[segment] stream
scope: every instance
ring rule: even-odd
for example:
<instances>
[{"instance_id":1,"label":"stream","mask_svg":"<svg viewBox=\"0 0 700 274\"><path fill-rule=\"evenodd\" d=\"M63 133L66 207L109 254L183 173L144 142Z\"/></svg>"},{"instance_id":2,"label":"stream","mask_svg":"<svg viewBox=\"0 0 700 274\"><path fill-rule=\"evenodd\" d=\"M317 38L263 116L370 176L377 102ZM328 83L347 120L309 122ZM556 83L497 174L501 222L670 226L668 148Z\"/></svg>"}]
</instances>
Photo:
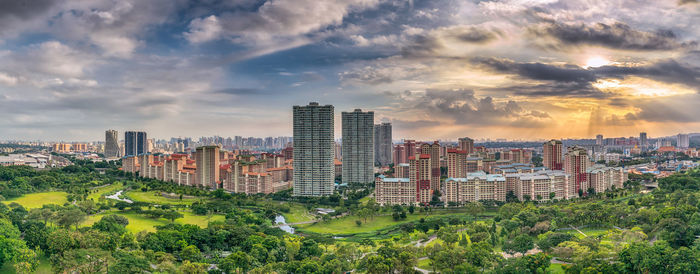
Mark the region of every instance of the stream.
<instances>
[{"instance_id":1,"label":"stream","mask_svg":"<svg viewBox=\"0 0 700 274\"><path fill-rule=\"evenodd\" d=\"M106 196L105 197L109 199L115 199L113 200L123 201L127 203L133 203L133 201L125 198L120 198L123 192L123 190L121 190L112 195Z\"/></svg>"},{"instance_id":2,"label":"stream","mask_svg":"<svg viewBox=\"0 0 700 274\"><path fill-rule=\"evenodd\" d=\"M294 228L288 225L286 225L287 223L283 215L277 215L275 219L275 224L286 224L279 227L279 228L284 231L292 234L295 232Z\"/></svg>"}]
</instances>

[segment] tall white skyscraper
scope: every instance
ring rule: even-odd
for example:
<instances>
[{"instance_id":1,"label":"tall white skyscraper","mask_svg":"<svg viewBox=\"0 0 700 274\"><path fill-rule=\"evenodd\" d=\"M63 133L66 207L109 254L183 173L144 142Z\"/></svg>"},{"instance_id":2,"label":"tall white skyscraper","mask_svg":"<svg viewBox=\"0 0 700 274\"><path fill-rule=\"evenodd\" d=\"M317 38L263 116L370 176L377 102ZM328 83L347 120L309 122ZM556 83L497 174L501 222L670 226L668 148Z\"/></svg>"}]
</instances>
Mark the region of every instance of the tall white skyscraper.
<instances>
[{"instance_id":1,"label":"tall white skyscraper","mask_svg":"<svg viewBox=\"0 0 700 274\"><path fill-rule=\"evenodd\" d=\"M680 148L688 148L689 146L689 135L687 134L678 134L677 137L677 147Z\"/></svg>"},{"instance_id":2,"label":"tall white skyscraper","mask_svg":"<svg viewBox=\"0 0 700 274\"><path fill-rule=\"evenodd\" d=\"M374 180L374 127L374 111L362 112L361 109L356 109L352 112L342 112L342 156L343 154L342 179L342 183L372 183Z\"/></svg>"},{"instance_id":3,"label":"tall white skyscraper","mask_svg":"<svg viewBox=\"0 0 700 274\"><path fill-rule=\"evenodd\" d=\"M375 160L375 164L382 166L386 166L392 163L392 150L393 146L392 141L392 127L391 123L383 123L374 125L374 140Z\"/></svg>"},{"instance_id":4,"label":"tall white skyscraper","mask_svg":"<svg viewBox=\"0 0 700 274\"><path fill-rule=\"evenodd\" d=\"M294 183L293 196L318 196L329 195L333 193L335 175L334 156L334 107L330 105L321 106L314 101L305 106L293 106L293 175Z\"/></svg>"},{"instance_id":5,"label":"tall white skyscraper","mask_svg":"<svg viewBox=\"0 0 700 274\"><path fill-rule=\"evenodd\" d=\"M118 131L114 130L108 130L106 131L105 140L104 157L107 158L112 158L119 157L120 151L119 143L118 138Z\"/></svg>"}]
</instances>

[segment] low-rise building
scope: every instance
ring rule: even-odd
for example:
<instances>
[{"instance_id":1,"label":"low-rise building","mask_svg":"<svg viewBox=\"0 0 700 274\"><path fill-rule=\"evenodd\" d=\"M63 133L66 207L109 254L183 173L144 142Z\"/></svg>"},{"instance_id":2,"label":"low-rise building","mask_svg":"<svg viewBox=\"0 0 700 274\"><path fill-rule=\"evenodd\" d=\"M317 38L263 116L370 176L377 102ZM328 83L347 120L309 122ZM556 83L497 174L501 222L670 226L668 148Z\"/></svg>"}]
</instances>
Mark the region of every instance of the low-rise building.
<instances>
[{"instance_id":1,"label":"low-rise building","mask_svg":"<svg viewBox=\"0 0 700 274\"><path fill-rule=\"evenodd\" d=\"M500 174L487 174L481 171L480 172L468 173L465 178L446 178L444 196L445 202L450 203L463 204L467 202L472 202L486 200L506 201L506 178Z\"/></svg>"}]
</instances>

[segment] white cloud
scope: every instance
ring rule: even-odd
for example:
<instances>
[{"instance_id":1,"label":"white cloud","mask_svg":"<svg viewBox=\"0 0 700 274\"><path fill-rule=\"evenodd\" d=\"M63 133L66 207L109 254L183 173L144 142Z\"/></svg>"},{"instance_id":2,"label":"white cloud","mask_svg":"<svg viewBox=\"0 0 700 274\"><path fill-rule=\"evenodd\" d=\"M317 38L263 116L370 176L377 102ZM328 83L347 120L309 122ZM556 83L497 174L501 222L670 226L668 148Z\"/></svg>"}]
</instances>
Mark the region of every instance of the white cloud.
<instances>
[{"instance_id":1,"label":"white cloud","mask_svg":"<svg viewBox=\"0 0 700 274\"><path fill-rule=\"evenodd\" d=\"M0 72L0 84L8 85L9 86L13 86L17 84L19 80L18 79L17 77L14 77L2 72Z\"/></svg>"},{"instance_id":2,"label":"white cloud","mask_svg":"<svg viewBox=\"0 0 700 274\"><path fill-rule=\"evenodd\" d=\"M185 38L191 43L201 43L217 39L221 35L222 28L215 14L210 16L205 18L198 18L191 21L189 27L189 31L184 34Z\"/></svg>"}]
</instances>

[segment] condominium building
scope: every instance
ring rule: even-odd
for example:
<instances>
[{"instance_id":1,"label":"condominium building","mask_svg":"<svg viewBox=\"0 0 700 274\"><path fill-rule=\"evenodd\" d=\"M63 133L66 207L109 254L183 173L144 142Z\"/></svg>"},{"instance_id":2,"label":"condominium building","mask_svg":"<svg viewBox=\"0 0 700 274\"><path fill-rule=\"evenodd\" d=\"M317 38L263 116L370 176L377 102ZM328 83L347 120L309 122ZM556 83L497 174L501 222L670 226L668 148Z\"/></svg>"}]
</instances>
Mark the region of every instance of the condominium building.
<instances>
[{"instance_id":1,"label":"condominium building","mask_svg":"<svg viewBox=\"0 0 700 274\"><path fill-rule=\"evenodd\" d=\"M462 137L464 138L459 138L458 143L459 141L459 150L466 151L467 154L470 154L474 152L474 140L470 138L466 137Z\"/></svg>"},{"instance_id":2,"label":"condominium building","mask_svg":"<svg viewBox=\"0 0 700 274\"><path fill-rule=\"evenodd\" d=\"M220 176L220 163L219 146L204 146L202 147L197 147L195 156L196 166L196 178L197 184L215 189L219 188Z\"/></svg>"},{"instance_id":3,"label":"condominium building","mask_svg":"<svg viewBox=\"0 0 700 274\"><path fill-rule=\"evenodd\" d=\"M409 161L410 168L409 177L410 182L416 186L417 201L422 204L426 204L430 202L433 192L433 188L431 188L432 170L430 154L421 154L414 156L410 156Z\"/></svg>"},{"instance_id":4,"label":"condominium building","mask_svg":"<svg viewBox=\"0 0 700 274\"><path fill-rule=\"evenodd\" d=\"M342 112L342 152L343 156L342 167L342 182L347 184L356 183L367 184L374 182L374 172L375 152L374 139L375 141L374 111L364 112L360 109L356 109L352 112Z\"/></svg>"},{"instance_id":5,"label":"condominium building","mask_svg":"<svg viewBox=\"0 0 700 274\"><path fill-rule=\"evenodd\" d=\"M567 152L564 157L564 170L569 176L575 191L578 192L580 191L585 192L587 191L586 179L586 171L590 165L590 160L588 156L586 148L575 146L567 148Z\"/></svg>"},{"instance_id":6,"label":"condominium building","mask_svg":"<svg viewBox=\"0 0 700 274\"><path fill-rule=\"evenodd\" d=\"M376 202L381 205L392 205L396 204L403 205L411 205L417 203L417 193L416 184L411 182L410 178L388 178L380 174L375 180L375 194Z\"/></svg>"},{"instance_id":7,"label":"condominium building","mask_svg":"<svg viewBox=\"0 0 700 274\"><path fill-rule=\"evenodd\" d=\"M544 143L543 148L543 164L547 169L554 170L563 170L562 152L563 154L562 147L562 142L558 140L551 140Z\"/></svg>"},{"instance_id":8,"label":"condominium building","mask_svg":"<svg viewBox=\"0 0 700 274\"><path fill-rule=\"evenodd\" d=\"M689 147L689 135L687 134L678 134L677 137L677 143L676 147L683 149Z\"/></svg>"},{"instance_id":9,"label":"condominium building","mask_svg":"<svg viewBox=\"0 0 700 274\"><path fill-rule=\"evenodd\" d=\"M466 164L467 152L463 150L455 149L447 149L447 178L463 178L467 175L466 168Z\"/></svg>"},{"instance_id":10,"label":"condominium building","mask_svg":"<svg viewBox=\"0 0 700 274\"><path fill-rule=\"evenodd\" d=\"M146 132L136 131L125 131L125 156L135 156L150 152L148 151L148 143L147 136Z\"/></svg>"},{"instance_id":11,"label":"condominium building","mask_svg":"<svg viewBox=\"0 0 700 274\"><path fill-rule=\"evenodd\" d=\"M440 178L441 174L440 165L440 145L438 141L432 143L434 144L423 143L420 147L421 155L429 155L430 159L431 176L430 177L430 188L434 191L440 191Z\"/></svg>"},{"instance_id":12,"label":"condominium building","mask_svg":"<svg viewBox=\"0 0 700 274\"><path fill-rule=\"evenodd\" d=\"M401 144L394 146L393 153L393 160L394 166L396 166L403 163L407 163L407 158L406 153L405 146Z\"/></svg>"},{"instance_id":13,"label":"condominium building","mask_svg":"<svg viewBox=\"0 0 700 274\"><path fill-rule=\"evenodd\" d=\"M105 133L105 138L104 157L107 158L114 158L119 157L120 147L119 149L118 132L115 130L107 130Z\"/></svg>"},{"instance_id":14,"label":"condominium building","mask_svg":"<svg viewBox=\"0 0 700 274\"><path fill-rule=\"evenodd\" d=\"M517 198L522 201L528 200L543 201L548 201L552 199L567 199L579 196L569 184L569 175L562 171L540 170L540 171L529 173L514 173L505 175L507 183L507 191L512 191Z\"/></svg>"},{"instance_id":15,"label":"condominium building","mask_svg":"<svg viewBox=\"0 0 700 274\"><path fill-rule=\"evenodd\" d=\"M333 194L334 180L335 180L334 163L334 107L331 105L320 106L317 102L313 102L306 106L293 106L293 156L294 182L293 195L298 196L320 196Z\"/></svg>"},{"instance_id":16,"label":"condominium building","mask_svg":"<svg viewBox=\"0 0 700 274\"><path fill-rule=\"evenodd\" d=\"M603 135L599 134L596 137L596 145L601 146L603 145Z\"/></svg>"},{"instance_id":17,"label":"condominium building","mask_svg":"<svg viewBox=\"0 0 700 274\"><path fill-rule=\"evenodd\" d=\"M647 134L646 132L640 132L639 137L639 145L643 148L645 148L649 146Z\"/></svg>"},{"instance_id":18,"label":"condominium building","mask_svg":"<svg viewBox=\"0 0 700 274\"><path fill-rule=\"evenodd\" d=\"M379 166L385 166L389 165L392 161L392 123L383 123L379 124L374 124L374 140L375 160L375 164Z\"/></svg>"},{"instance_id":19,"label":"condominium building","mask_svg":"<svg viewBox=\"0 0 700 274\"><path fill-rule=\"evenodd\" d=\"M462 178L448 178L445 182L444 198L446 203L452 203L463 204L467 202L473 202L487 200L505 201L506 197L506 178L500 174L487 174L483 172L476 172L474 173L468 173L466 177Z\"/></svg>"},{"instance_id":20,"label":"condominium building","mask_svg":"<svg viewBox=\"0 0 700 274\"><path fill-rule=\"evenodd\" d=\"M627 172L625 172L623 168L619 167L607 167L604 165L597 164L590 167L586 170L586 189L591 188L597 193L600 193L612 188L613 185L617 188L623 188L624 181L627 181Z\"/></svg>"},{"instance_id":21,"label":"condominium building","mask_svg":"<svg viewBox=\"0 0 700 274\"><path fill-rule=\"evenodd\" d=\"M394 168L394 177L399 178L409 178L410 172L410 165L407 163L400 163L402 164L395 165Z\"/></svg>"}]
</instances>

